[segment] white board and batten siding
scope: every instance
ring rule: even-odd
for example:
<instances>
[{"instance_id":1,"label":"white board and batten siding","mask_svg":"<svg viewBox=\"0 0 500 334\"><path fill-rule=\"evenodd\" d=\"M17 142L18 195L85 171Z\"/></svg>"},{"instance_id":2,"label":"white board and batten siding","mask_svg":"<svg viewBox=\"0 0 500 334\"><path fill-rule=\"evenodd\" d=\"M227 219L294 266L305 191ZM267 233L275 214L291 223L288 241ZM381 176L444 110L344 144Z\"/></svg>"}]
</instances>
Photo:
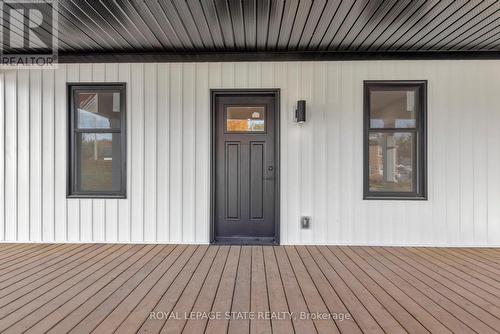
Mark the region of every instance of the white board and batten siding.
<instances>
[{"instance_id":1,"label":"white board and batten siding","mask_svg":"<svg viewBox=\"0 0 500 334\"><path fill-rule=\"evenodd\" d=\"M2 70L0 76L0 240L7 242L120 242L207 243L209 239L210 140L210 88L281 88L281 243L286 244L336 244L478 246L500 246L500 60L485 61L287 62L273 63L80 64L59 65L57 70ZM363 139L363 80L370 79L428 79L428 201L362 201ZM67 157L67 82L127 82L127 199L66 199ZM300 126L293 121L295 102L300 99L307 100L307 122ZM302 215L312 216L311 230L301 230L298 223Z\"/></svg>"}]
</instances>

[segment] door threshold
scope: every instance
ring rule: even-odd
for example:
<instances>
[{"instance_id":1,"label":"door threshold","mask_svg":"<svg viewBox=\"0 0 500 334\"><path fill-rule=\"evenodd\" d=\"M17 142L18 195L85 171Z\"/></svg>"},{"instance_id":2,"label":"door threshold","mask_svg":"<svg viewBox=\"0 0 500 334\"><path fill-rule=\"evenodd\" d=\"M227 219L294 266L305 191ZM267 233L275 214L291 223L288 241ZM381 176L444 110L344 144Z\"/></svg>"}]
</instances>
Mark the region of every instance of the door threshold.
<instances>
[{"instance_id":1,"label":"door threshold","mask_svg":"<svg viewBox=\"0 0 500 334\"><path fill-rule=\"evenodd\" d=\"M273 237L256 238L236 237L218 237L211 242L211 244L218 245L279 245L279 242Z\"/></svg>"}]
</instances>

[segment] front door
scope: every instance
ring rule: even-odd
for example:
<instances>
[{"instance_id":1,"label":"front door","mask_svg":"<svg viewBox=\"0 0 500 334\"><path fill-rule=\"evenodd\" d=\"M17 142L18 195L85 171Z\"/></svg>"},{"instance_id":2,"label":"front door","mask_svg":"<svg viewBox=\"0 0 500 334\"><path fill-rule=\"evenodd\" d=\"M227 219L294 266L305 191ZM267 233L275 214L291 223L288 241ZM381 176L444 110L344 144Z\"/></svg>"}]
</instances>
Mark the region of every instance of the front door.
<instances>
[{"instance_id":1,"label":"front door","mask_svg":"<svg viewBox=\"0 0 500 334\"><path fill-rule=\"evenodd\" d=\"M276 227L278 198L277 179L278 156L277 152L277 126L279 122L277 100L277 92L253 91L214 91L212 97L214 133L213 151L214 170L212 183L215 188L213 192L214 202L213 241L223 243L250 243L254 244L277 243L277 231Z\"/></svg>"}]
</instances>

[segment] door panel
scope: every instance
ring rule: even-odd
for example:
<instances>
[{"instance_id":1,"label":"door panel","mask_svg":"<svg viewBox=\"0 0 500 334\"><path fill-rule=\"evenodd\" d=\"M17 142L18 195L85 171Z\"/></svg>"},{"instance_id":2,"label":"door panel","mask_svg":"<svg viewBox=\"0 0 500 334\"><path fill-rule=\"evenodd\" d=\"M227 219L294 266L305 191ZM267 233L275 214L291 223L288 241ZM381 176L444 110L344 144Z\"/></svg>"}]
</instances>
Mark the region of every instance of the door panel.
<instances>
[{"instance_id":1,"label":"door panel","mask_svg":"<svg viewBox=\"0 0 500 334\"><path fill-rule=\"evenodd\" d=\"M264 151L265 142L251 142L250 145L250 219L263 219L264 217L263 209L264 189L264 164L265 160Z\"/></svg>"},{"instance_id":2,"label":"door panel","mask_svg":"<svg viewBox=\"0 0 500 334\"><path fill-rule=\"evenodd\" d=\"M225 171L226 178L225 183L225 188L226 206L225 204L226 219L240 219L240 208L239 206L240 190L240 143L236 142L226 142L225 145L226 149L225 156L225 162L226 166Z\"/></svg>"},{"instance_id":3,"label":"door panel","mask_svg":"<svg viewBox=\"0 0 500 334\"><path fill-rule=\"evenodd\" d=\"M276 172L277 156L275 151L276 137L276 103L274 94L249 92L250 93L239 93L221 94L214 95L214 130L214 145L213 149L214 169L214 177L212 181L214 188L214 218L213 227L214 241L228 243L268 243L277 241L275 226L277 198L277 187Z\"/></svg>"}]
</instances>

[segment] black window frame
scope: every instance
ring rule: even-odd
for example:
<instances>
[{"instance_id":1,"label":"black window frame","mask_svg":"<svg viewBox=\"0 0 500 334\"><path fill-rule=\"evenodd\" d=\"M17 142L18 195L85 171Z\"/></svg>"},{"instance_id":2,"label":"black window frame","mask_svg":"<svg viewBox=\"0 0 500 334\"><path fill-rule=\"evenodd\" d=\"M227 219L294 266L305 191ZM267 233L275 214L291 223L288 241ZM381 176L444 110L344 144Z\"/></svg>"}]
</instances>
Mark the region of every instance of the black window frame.
<instances>
[{"instance_id":1,"label":"black window frame","mask_svg":"<svg viewBox=\"0 0 500 334\"><path fill-rule=\"evenodd\" d=\"M427 90L428 80L365 80L363 83L363 93L364 97L363 101L364 123L363 156L363 200L428 200L427 187ZM370 191L369 184L369 136L371 132L380 133L414 133L416 138L414 145L416 145L413 167L414 175L412 182L412 192ZM371 128L370 119L370 91L377 88L403 89L414 88L419 88L419 110L416 110L416 128Z\"/></svg>"},{"instance_id":2,"label":"black window frame","mask_svg":"<svg viewBox=\"0 0 500 334\"><path fill-rule=\"evenodd\" d=\"M67 198L126 198L127 192L127 132L126 113L127 109L126 102L126 83L116 82L111 83L67 83L68 122L68 159ZM77 162L77 145L76 136L80 133L120 133L120 139L121 169L120 190L116 191L82 191L78 189L77 182L80 168ZM105 91L120 91L120 129L78 129L76 122L75 98L78 91L87 91L106 92Z\"/></svg>"}]
</instances>

